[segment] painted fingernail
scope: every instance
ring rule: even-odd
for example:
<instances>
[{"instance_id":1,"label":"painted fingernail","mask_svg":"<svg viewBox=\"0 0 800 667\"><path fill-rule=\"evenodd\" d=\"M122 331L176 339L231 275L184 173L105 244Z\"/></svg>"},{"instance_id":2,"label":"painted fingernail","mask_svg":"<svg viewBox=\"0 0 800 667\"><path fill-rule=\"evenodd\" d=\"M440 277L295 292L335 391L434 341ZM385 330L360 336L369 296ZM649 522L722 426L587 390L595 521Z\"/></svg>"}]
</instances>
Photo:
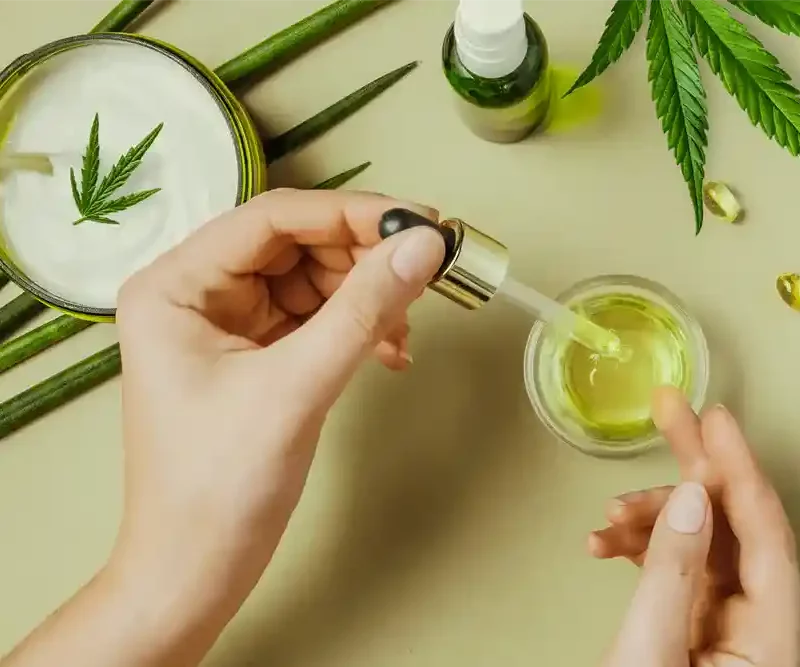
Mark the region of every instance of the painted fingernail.
<instances>
[{"instance_id":1,"label":"painted fingernail","mask_svg":"<svg viewBox=\"0 0 800 667\"><path fill-rule=\"evenodd\" d=\"M674 531L685 534L695 534L700 532L705 524L709 500L707 492L702 485L692 482L685 482L676 488L671 495L667 507L667 523Z\"/></svg>"},{"instance_id":2,"label":"painted fingernail","mask_svg":"<svg viewBox=\"0 0 800 667\"><path fill-rule=\"evenodd\" d=\"M405 282L413 285L428 282L433 276L442 263L444 254L444 243L441 236L434 230L426 228L417 228L402 233L403 241L391 257L391 266L398 277Z\"/></svg>"}]
</instances>

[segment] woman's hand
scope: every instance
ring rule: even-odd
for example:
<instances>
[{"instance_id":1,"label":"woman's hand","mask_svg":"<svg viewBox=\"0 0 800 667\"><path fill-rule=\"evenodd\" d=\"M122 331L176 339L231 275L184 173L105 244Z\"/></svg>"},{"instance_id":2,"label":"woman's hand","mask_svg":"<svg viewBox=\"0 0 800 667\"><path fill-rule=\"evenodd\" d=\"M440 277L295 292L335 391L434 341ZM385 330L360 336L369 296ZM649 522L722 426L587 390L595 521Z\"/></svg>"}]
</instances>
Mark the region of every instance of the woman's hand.
<instances>
[{"instance_id":1,"label":"woman's hand","mask_svg":"<svg viewBox=\"0 0 800 667\"><path fill-rule=\"evenodd\" d=\"M125 557L175 574L200 556L199 568L216 567L231 571L247 592L263 571L299 498L325 417L363 360L375 351L389 368L403 368L408 358L406 312L442 263L444 250L441 238L430 230L412 230L377 245L380 214L400 203L378 195L317 191L280 190L268 193L209 224L127 283L120 295L118 318L124 372L123 386L126 463L126 502L119 551ZM434 216L434 212L418 208L423 215Z\"/></svg>"},{"instance_id":2,"label":"woman's hand","mask_svg":"<svg viewBox=\"0 0 800 667\"><path fill-rule=\"evenodd\" d=\"M664 389L655 397L654 419L670 443L680 465L683 482L678 488L664 487L619 496L608 509L609 527L591 534L590 551L598 558L624 557L643 567L641 579L617 640L605 664L609 667L797 667L800 654L800 587L794 537L777 494L758 467L733 417L720 405L698 419L677 390Z\"/></svg>"},{"instance_id":3,"label":"woman's hand","mask_svg":"<svg viewBox=\"0 0 800 667\"><path fill-rule=\"evenodd\" d=\"M408 362L406 311L440 267L445 249L440 235L429 229L408 230L379 244L378 223L383 211L404 204L378 195L317 191L272 191L210 223L126 283L119 296L118 322L123 364L125 499L122 526L109 563L96 578L3 662L3 667L41 667L58 664L86 667L180 667L197 665L261 576L273 553L300 496L326 415L364 359L376 352L385 365L400 370ZM419 213L434 218L435 212L416 207Z\"/></svg>"}]
</instances>

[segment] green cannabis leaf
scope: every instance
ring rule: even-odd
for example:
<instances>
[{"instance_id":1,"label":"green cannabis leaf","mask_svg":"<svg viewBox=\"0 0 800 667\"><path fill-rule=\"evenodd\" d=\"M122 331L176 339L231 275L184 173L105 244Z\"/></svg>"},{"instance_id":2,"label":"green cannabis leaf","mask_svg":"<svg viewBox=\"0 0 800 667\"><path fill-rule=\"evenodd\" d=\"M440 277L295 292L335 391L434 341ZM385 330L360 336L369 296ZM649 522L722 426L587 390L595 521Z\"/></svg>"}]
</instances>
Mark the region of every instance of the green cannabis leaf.
<instances>
[{"instance_id":1,"label":"green cannabis leaf","mask_svg":"<svg viewBox=\"0 0 800 667\"><path fill-rule=\"evenodd\" d=\"M789 35L800 35L800 0L729 0L730 3L747 13L759 19L768 26L773 27Z\"/></svg>"},{"instance_id":2,"label":"green cannabis leaf","mask_svg":"<svg viewBox=\"0 0 800 667\"><path fill-rule=\"evenodd\" d=\"M767 136L796 156L800 153L800 93L778 61L747 28L719 4L718 0L616 0L592 60L567 94L595 78L619 58L632 41L641 25L648 1L651 7L651 18L647 36L647 54L653 99L668 143L688 185L695 214L696 230L700 230L703 221L702 194L708 126L704 89L699 74L693 44L748 116L753 125L762 129ZM740 9L768 25L789 34L800 35L800 0L728 0L729 4Z\"/></svg>"},{"instance_id":3,"label":"green cannabis leaf","mask_svg":"<svg viewBox=\"0 0 800 667\"><path fill-rule=\"evenodd\" d=\"M72 224L76 225L89 221L104 224L118 225L120 223L107 216L129 209L160 192L160 188L141 191L111 199L109 198L121 188L140 165L144 157L153 144L163 128L163 123L159 125L140 142L121 157L98 185L100 160L99 116L95 115L90 133L89 142L83 157L83 163L81 173L81 186L79 191L74 169L70 168L70 182L73 198L81 217Z\"/></svg>"},{"instance_id":4,"label":"green cannabis leaf","mask_svg":"<svg viewBox=\"0 0 800 667\"><path fill-rule=\"evenodd\" d=\"M793 155L800 153L800 93L790 82L790 76L781 68L777 59L744 26L713 0L681 0L681 7L686 17L688 27L701 53L727 89L737 100L741 108L747 112L752 123L762 128L769 138L773 139Z\"/></svg>"},{"instance_id":5,"label":"green cannabis leaf","mask_svg":"<svg viewBox=\"0 0 800 667\"><path fill-rule=\"evenodd\" d=\"M706 102L698 65L686 25L671 0L661 1L656 0L651 7L646 56L650 64L648 76L652 87L652 96L669 146L688 186L695 214L696 232L701 230L703 222L703 185L708 124Z\"/></svg>"},{"instance_id":6,"label":"green cannabis leaf","mask_svg":"<svg viewBox=\"0 0 800 667\"><path fill-rule=\"evenodd\" d=\"M590 82L620 58L623 53L629 48L642 25L647 5L647 0L617 0L614 5L591 61L587 67L564 95L564 97Z\"/></svg>"}]
</instances>

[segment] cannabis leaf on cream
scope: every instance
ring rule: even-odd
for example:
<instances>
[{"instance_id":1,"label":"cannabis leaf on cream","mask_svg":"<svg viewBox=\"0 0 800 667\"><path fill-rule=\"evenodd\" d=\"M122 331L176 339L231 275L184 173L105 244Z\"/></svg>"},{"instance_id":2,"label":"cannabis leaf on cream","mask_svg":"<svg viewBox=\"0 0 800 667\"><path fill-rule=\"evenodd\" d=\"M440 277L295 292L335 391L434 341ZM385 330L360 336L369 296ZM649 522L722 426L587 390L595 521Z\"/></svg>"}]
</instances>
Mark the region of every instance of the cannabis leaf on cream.
<instances>
[{"instance_id":1,"label":"cannabis leaf on cream","mask_svg":"<svg viewBox=\"0 0 800 667\"><path fill-rule=\"evenodd\" d=\"M81 173L81 186L79 191L74 169L70 168L70 180L73 198L81 217L72 224L76 225L89 221L105 224L117 225L120 223L109 216L128 209L148 199L160 191L160 188L136 192L111 199L112 195L124 186L134 172L140 165L145 155L153 144L163 128L163 124L159 125L140 142L121 157L98 184L100 165L99 115L95 115L91 128L89 142L83 157Z\"/></svg>"},{"instance_id":2,"label":"cannabis leaf on cream","mask_svg":"<svg viewBox=\"0 0 800 667\"><path fill-rule=\"evenodd\" d=\"M708 123L704 88L700 77L696 53L701 55L748 116L753 125L761 128L766 135L795 156L800 155L800 93L778 61L748 29L717 0L616 0L591 62L566 94L586 85L619 59L630 46L643 23L648 4L650 12L646 49L653 100L668 144L687 184L694 211L696 232L701 231L704 214L702 192L706 155ZM800 35L800 0L728 0L729 4L787 34Z\"/></svg>"}]
</instances>

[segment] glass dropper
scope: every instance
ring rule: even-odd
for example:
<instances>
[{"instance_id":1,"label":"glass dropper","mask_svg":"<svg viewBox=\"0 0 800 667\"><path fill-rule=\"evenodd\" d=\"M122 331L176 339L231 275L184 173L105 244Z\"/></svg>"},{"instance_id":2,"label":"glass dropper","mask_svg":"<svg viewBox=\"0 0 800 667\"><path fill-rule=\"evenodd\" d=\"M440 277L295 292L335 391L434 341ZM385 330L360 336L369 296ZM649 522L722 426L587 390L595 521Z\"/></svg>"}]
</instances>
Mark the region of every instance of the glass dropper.
<instances>
[{"instance_id":1,"label":"glass dropper","mask_svg":"<svg viewBox=\"0 0 800 667\"><path fill-rule=\"evenodd\" d=\"M587 318L581 316L565 305L508 276L499 287L496 293L507 301L533 314L576 342L603 356L620 358L624 356L621 341L615 333L596 324Z\"/></svg>"},{"instance_id":2,"label":"glass dropper","mask_svg":"<svg viewBox=\"0 0 800 667\"><path fill-rule=\"evenodd\" d=\"M428 227L439 232L444 240L445 248L444 262L430 286L465 307L473 309L497 295L543 320L576 342L603 356L624 360L629 355L616 334L579 315L563 304L508 276L508 253L505 246L459 219L453 218L437 223L407 209L395 208L385 212L378 223L379 236L385 239L397 233L416 227Z\"/></svg>"},{"instance_id":3,"label":"glass dropper","mask_svg":"<svg viewBox=\"0 0 800 667\"><path fill-rule=\"evenodd\" d=\"M11 171L31 171L48 175L53 175L53 166L49 155L38 153L22 153L0 152L0 172Z\"/></svg>"}]
</instances>

